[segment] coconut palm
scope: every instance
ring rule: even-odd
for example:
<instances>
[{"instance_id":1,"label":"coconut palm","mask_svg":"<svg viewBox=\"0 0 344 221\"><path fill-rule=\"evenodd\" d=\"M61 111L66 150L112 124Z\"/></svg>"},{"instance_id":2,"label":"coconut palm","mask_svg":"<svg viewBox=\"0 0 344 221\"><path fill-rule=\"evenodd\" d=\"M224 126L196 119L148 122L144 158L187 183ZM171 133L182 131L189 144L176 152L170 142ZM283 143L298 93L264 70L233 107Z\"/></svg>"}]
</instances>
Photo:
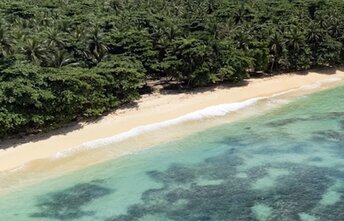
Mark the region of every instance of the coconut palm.
<instances>
[{"instance_id":1,"label":"coconut palm","mask_svg":"<svg viewBox=\"0 0 344 221\"><path fill-rule=\"evenodd\" d=\"M234 14L233 18L236 24L240 24L245 22L247 20L253 17L252 16L252 15L250 10L244 6L241 6Z\"/></svg>"},{"instance_id":2,"label":"coconut palm","mask_svg":"<svg viewBox=\"0 0 344 221\"><path fill-rule=\"evenodd\" d=\"M318 16L317 19L319 26L324 29L327 29L329 25L329 15L324 15L322 14Z\"/></svg>"},{"instance_id":3,"label":"coconut palm","mask_svg":"<svg viewBox=\"0 0 344 221\"><path fill-rule=\"evenodd\" d=\"M273 32L268 38L268 46L270 51L271 59L271 65L270 69L271 73L274 69L276 69L280 59L282 57L284 45L285 41L281 33L277 31Z\"/></svg>"},{"instance_id":4,"label":"coconut palm","mask_svg":"<svg viewBox=\"0 0 344 221\"><path fill-rule=\"evenodd\" d=\"M45 59L48 66L59 68L63 66L71 65L76 64L73 60L67 53L66 51L61 50L57 48L55 48Z\"/></svg>"},{"instance_id":5,"label":"coconut palm","mask_svg":"<svg viewBox=\"0 0 344 221\"><path fill-rule=\"evenodd\" d=\"M118 13L120 11L123 9L124 5L122 1L123 0L111 0L110 2L110 6L114 11Z\"/></svg>"},{"instance_id":6,"label":"coconut palm","mask_svg":"<svg viewBox=\"0 0 344 221\"><path fill-rule=\"evenodd\" d=\"M7 33L9 32L3 28L0 28L0 57L6 57L13 54L15 49L15 42L14 38L11 34Z\"/></svg>"},{"instance_id":7,"label":"coconut palm","mask_svg":"<svg viewBox=\"0 0 344 221\"><path fill-rule=\"evenodd\" d=\"M318 56L318 50L319 46L324 39L326 34L322 28L317 24L312 22L309 27L309 30L306 37L307 37L308 45L309 43L312 53L312 61L314 64L317 60Z\"/></svg>"},{"instance_id":8,"label":"coconut palm","mask_svg":"<svg viewBox=\"0 0 344 221\"><path fill-rule=\"evenodd\" d=\"M244 28L241 28L237 29L235 34L235 38L237 45L237 47L244 50L248 50L249 49L250 35L249 31Z\"/></svg>"},{"instance_id":9,"label":"coconut palm","mask_svg":"<svg viewBox=\"0 0 344 221\"><path fill-rule=\"evenodd\" d=\"M323 29L322 29L317 25L319 24L311 23L309 27L309 30L307 34L307 40L312 44L316 46L317 45L322 41L324 37L324 33Z\"/></svg>"},{"instance_id":10,"label":"coconut palm","mask_svg":"<svg viewBox=\"0 0 344 221\"><path fill-rule=\"evenodd\" d=\"M288 48L289 52L290 51L296 52L300 50L305 43L305 37L303 33L298 29L294 27L292 27L287 33L287 37L286 44Z\"/></svg>"},{"instance_id":11,"label":"coconut palm","mask_svg":"<svg viewBox=\"0 0 344 221\"><path fill-rule=\"evenodd\" d=\"M33 39L28 39L26 42L25 46L22 48L22 52L25 56L26 60L27 60L34 63L39 63L44 59L46 58L47 52L46 48L39 42L37 40Z\"/></svg>"},{"instance_id":12,"label":"coconut palm","mask_svg":"<svg viewBox=\"0 0 344 221\"><path fill-rule=\"evenodd\" d=\"M64 39L62 37L62 33L58 30L54 28L48 28L45 34L47 39L43 42L49 47L64 47L65 43L64 44Z\"/></svg>"},{"instance_id":13,"label":"coconut palm","mask_svg":"<svg viewBox=\"0 0 344 221\"><path fill-rule=\"evenodd\" d=\"M81 38L85 37L85 28L80 26L77 26L74 30L73 34L72 35L77 41L83 39Z\"/></svg>"},{"instance_id":14,"label":"coconut palm","mask_svg":"<svg viewBox=\"0 0 344 221\"><path fill-rule=\"evenodd\" d=\"M333 37L337 38L337 37L341 35L342 31L343 30L341 25L338 19L334 17L330 17L328 27L329 34Z\"/></svg>"},{"instance_id":15,"label":"coconut palm","mask_svg":"<svg viewBox=\"0 0 344 221\"><path fill-rule=\"evenodd\" d=\"M287 32L286 37L286 45L288 52L288 58L287 64L288 62L288 67L292 69L302 70L310 67L312 57L310 48L308 44L306 43L306 39L305 35L302 31L295 27L293 27Z\"/></svg>"},{"instance_id":16,"label":"coconut palm","mask_svg":"<svg viewBox=\"0 0 344 221\"><path fill-rule=\"evenodd\" d=\"M84 53L85 57L89 60L92 60L92 62L97 63L98 63L107 55L108 49L107 45L104 42L104 35L98 28L94 28L92 32L89 34L87 36L88 42L87 40L88 48Z\"/></svg>"}]
</instances>

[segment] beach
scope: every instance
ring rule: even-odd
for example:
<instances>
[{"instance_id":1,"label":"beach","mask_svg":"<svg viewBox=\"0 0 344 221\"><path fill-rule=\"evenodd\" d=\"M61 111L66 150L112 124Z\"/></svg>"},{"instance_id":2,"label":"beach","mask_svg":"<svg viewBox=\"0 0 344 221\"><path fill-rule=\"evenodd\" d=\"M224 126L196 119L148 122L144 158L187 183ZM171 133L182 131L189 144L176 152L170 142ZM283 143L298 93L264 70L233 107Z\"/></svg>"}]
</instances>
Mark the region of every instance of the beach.
<instances>
[{"instance_id":1,"label":"beach","mask_svg":"<svg viewBox=\"0 0 344 221\"><path fill-rule=\"evenodd\" d=\"M0 4L1 25L0 30L0 221L59 221L63 220L88 221L344 221L344 15L344 1L263 1L190 1L99 1L53 0L47 1L3 0Z\"/></svg>"},{"instance_id":2,"label":"beach","mask_svg":"<svg viewBox=\"0 0 344 221\"><path fill-rule=\"evenodd\" d=\"M211 105L174 118L140 126L104 138L89 141L79 146L63 150L46 159L35 160L22 166L0 174L0 216L2 220L30 221L43 220L59 220L102 221L106 220L119 221L127 220L140 221L203 220L210 215L212 220L286 220L339 220L343 217L344 163L343 159L344 125L344 89L341 75L332 75L320 79L316 73L317 82L302 79L302 86L294 85L291 89L238 101ZM269 78L254 85L272 86L275 78ZM189 99L182 98L182 102L184 106ZM291 75L285 82L295 78ZM214 94L222 89L215 89ZM206 91L206 98L211 99Z\"/></svg>"},{"instance_id":3,"label":"beach","mask_svg":"<svg viewBox=\"0 0 344 221\"><path fill-rule=\"evenodd\" d=\"M156 93L142 96L135 106L119 109L94 122L88 123L81 122L76 126L68 127L42 135L26 138L26 142L6 141L1 145L9 148L0 151L0 170L2 172L14 169L33 161L44 159L48 159L55 156L59 153L78 147L85 143L109 137L131 130L140 126L153 124L177 118L182 116L214 105L227 104L244 101L252 98L265 97L299 88L305 85L313 85L317 87L317 83L325 83L318 88L336 86L344 76L344 72L330 69L326 71L312 71L305 73L295 73L279 75L263 78L247 80L247 84L240 86L219 86L212 88L201 89L186 93L178 93L160 94ZM119 155L123 155L127 150L124 148L119 148ZM82 167L82 163L77 167ZM306 90L301 93L307 93Z\"/></svg>"}]
</instances>

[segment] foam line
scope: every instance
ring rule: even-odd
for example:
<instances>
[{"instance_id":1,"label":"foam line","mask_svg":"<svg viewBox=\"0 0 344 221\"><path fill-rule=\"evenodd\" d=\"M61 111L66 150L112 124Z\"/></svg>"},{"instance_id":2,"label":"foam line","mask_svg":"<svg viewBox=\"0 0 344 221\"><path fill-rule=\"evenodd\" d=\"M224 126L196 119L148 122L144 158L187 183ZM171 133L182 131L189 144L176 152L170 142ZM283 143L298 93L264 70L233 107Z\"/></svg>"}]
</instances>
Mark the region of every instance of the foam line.
<instances>
[{"instance_id":1,"label":"foam line","mask_svg":"<svg viewBox=\"0 0 344 221\"><path fill-rule=\"evenodd\" d=\"M201 110L190 113L174 119L164 121L157 123L141 126L134 128L126 132L121 133L111 137L96 140L85 143L79 147L83 148L90 148L109 144L122 141L139 135L148 132L171 126L177 125L186 122L199 120L207 118L223 116L231 112L234 112L256 104L258 100L264 99L266 97L259 97L257 98L249 99L245 101L235 103L218 105L209 107Z\"/></svg>"},{"instance_id":2,"label":"foam line","mask_svg":"<svg viewBox=\"0 0 344 221\"><path fill-rule=\"evenodd\" d=\"M301 87L278 93L268 97L258 97L239 102L234 103L217 105L213 106L181 116L174 119L164 121L147 125L140 126L132 129L126 132L120 133L116 135L110 137L94 140L83 144L79 146L63 152L58 152L54 157L55 159L67 156L72 153L80 150L87 149L91 149L106 145L123 141L136 136L163 128L176 125L190 121L194 121L214 117L219 117L254 105L260 100L273 98L290 93L301 90L311 90L320 87L324 83L328 83L341 80L342 78L333 78L326 80L307 85Z\"/></svg>"},{"instance_id":3,"label":"foam line","mask_svg":"<svg viewBox=\"0 0 344 221\"><path fill-rule=\"evenodd\" d=\"M142 134L171 126L177 125L186 122L199 120L207 118L223 116L231 112L234 112L246 108L255 104L260 100L267 98L265 97L258 97L256 98L250 99L240 102L211 106L207 108L184 115L173 119L151 124L140 126L132 129L126 132L120 133L116 135L110 137L94 140L83 144L79 146L63 152L59 152L52 158L60 158L68 156L72 153L80 150L97 148L97 147L120 142Z\"/></svg>"}]
</instances>

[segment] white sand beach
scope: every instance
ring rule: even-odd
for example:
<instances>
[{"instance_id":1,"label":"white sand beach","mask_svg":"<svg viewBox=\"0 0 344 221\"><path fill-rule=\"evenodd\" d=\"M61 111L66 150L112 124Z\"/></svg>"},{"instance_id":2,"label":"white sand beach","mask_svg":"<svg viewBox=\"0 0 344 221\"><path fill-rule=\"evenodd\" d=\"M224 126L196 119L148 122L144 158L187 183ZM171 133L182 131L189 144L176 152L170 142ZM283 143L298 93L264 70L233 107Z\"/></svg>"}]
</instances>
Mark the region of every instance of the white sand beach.
<instances>
[{"instance_id":1,"label":"white sand beach","mask_svg":"<svg viewBox=\"0 0 344 221\"><path fill-rule=\"evenodd\" d=\"M0 151L0 172L7 171L37 160L37 164L43 169L41 160L50 158L61 152L69 150L91 141L109 137L128 131L139 126L152 124L177 118L186 114L206 108L213 105L226 104L243 101L252 98L268 96L315 83L323 82L326 87L334 86L340 82L340 79L344 79L344 72L337 70L328 70L319 72L313 71L305 73L295 73L279 75L263 78L248 80L244 86L220 86L212 88L200 89L196 91L186 93L164 94L157 94L145 95L140 99L135 107L119 109L95 122L89 123L81 122L76 126L67 127L47 134L29 137L19 144L17 141L7 141L3 144L10 147ZM119 156L130 151L124 147L116 149ZM76 167L81 167L87 165L79 161Z\"/></svg>"}]
</instances>

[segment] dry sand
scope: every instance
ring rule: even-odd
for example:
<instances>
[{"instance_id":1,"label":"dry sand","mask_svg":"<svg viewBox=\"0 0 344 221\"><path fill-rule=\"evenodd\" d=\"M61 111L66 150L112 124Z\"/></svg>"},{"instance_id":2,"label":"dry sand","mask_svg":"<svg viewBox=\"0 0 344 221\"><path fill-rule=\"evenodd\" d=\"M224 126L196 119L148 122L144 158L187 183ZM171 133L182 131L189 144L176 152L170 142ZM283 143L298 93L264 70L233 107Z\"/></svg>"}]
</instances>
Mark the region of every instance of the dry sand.
<instances>
[{"instance_id":1,"label":"dry sand","mask_svg":"<svg viewBox=\"0 0 344 221\"><path fill-rule=\"evenodd\" d=\"M66 128L38 137L28 138L32 140L21 143L17 141L13 141L1 144L1 146L10 146L5 150L0 150L0 171L4 172L30 162L41 159L45 159L54 156L57 152L65 151L89 141L109 137L119 133L127 131L138 126L150 124L176 118L191 112L215 105L237 102L257 97L268 96L306 85L329 80L326 84L327 86L335 85L335 83L330 83L331 79L344 78L344 72L337 70L326 70L328 71L287 74L265 78L248 80L248 85L232 87L222 86L204 89L189 93L171 94L164 95L160 94L144 95L138 102L137 106L129 108L120 109L104 117L98 121L93 123L80 123L76 126ZM126 152L125 148L120 148L118 152Z\"/></svg>"}]
</instances>

